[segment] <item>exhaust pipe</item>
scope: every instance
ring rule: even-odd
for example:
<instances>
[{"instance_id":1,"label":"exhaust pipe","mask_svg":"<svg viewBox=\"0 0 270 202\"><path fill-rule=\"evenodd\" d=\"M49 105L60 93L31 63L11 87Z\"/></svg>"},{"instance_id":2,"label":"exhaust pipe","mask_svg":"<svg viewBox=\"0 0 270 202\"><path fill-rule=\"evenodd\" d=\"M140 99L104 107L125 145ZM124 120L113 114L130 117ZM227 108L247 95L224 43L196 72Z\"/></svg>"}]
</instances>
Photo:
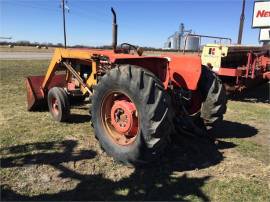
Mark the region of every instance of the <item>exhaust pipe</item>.
<instances>
[{"instance_id":1,"label":"exhaust pipe","mask_svg":"<svg viewBox=\"0 0 270 202\"><path fill-rule=\"evenodd\" d=\"M117 23L116 14L113 8L111 6L111 11L113 15L112 31L112 47L114 51L115 52L116 52L117 44Z\"/></svg>"}]
</instances>

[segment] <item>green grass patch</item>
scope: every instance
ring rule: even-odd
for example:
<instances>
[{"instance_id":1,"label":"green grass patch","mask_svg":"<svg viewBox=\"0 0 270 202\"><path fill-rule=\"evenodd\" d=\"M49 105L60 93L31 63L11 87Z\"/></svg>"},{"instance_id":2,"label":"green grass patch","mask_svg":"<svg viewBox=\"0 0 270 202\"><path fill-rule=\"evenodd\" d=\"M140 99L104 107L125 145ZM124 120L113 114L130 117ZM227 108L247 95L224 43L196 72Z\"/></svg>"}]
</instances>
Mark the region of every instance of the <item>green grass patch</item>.
<instances>
[{"instance_id":1,"label":"green grass patch","mask_svg":"<svg viewBox=\"0 0 270 202\"><path fill-rule=\"evenodd\" d=\"M247 126L245 130L241 131L238 131L236 126L234 131L228 129L234 138L224 138L225 141L229 141L237 145L236 150L241 153L241 155L254 158L268 164L270 163L270 151L269 144L270 136L269 138L270 132L269 128L270 112L270 107L268 104L256 103L243 102L235 101L228 101L228 109L225 115L225 120L232 122L240 123ZM258 131L254 135L252 131L250 137L248 133L250 133L251 128ZM240 134L240 137L237 135ZM226 134L226 127L225 132Z\"/></svg>"},{"instance_id":2,"label":"green grass patch","mask_svg":"<svg viewBox=\"0 0 270 202\"><path fill-rule=\"evenodd\" d=\"M252 202L255 201L270 201L270 191L268 187L267 182L263 182L255 179L250 179L232 178L234 179L229 179L209 181L203 188L203 191L209 193L209 197L211 201L220 201L224 202L241 201L245 202L248 201Z\"/></svg>"},{"instance_id":3,"label":"green grass patch","mask_svg":"<svg viewBox=\"0 0 270 202\"><path fill-rule=\"evenodd\" d=\"M41 112L27 112L27 108L25 78L31 75L44 75L46 72L49 64L49 60L17 61L8 61L0 60L1 84L0 92L2 96L0 100L1 109L0 114L1 126L0 130L1 136L0 135L1 147L5 147L25 143L51 141L60 140L69 135L74 135L75 131L80 134L83 133L91 133L91 128L89 123L73 124L64 123L60 124L53 121L50 115L47 111ZM87 109L84 114L88 114Z\"/></svg>"},{"instance_id":4,"label":"green grass patch","mask_svg":"<svg viewBox=\"0 0 270 202\"><path fill-rule=\"evenodd\" d=\"M241 153L241 155L248 157L254 158L268 164L270 163L269 154L269 148L266 146L259 145L254 142L247 140L240 139L234 138L229 138L231 139L226 139L228 140L231 142L232 142L237 145L236 150Z\"/></svg>"},{"instance_id":5,"label":"green grass patch","mask_svg":"<svg viewBox=\"0 0 270 202\"><path fill-rule=\"evenodd\" d=\"M268 123L269 125L270 115L270 106L266 104L259 104L253 103L243 102L229 101L227 107L228 105L228 112L230 113L226 113L225 118L229 120L231 120L238 121L242 123L256 121L263 124L263 123L267 124Z\"/></svg>"}]
</instances>

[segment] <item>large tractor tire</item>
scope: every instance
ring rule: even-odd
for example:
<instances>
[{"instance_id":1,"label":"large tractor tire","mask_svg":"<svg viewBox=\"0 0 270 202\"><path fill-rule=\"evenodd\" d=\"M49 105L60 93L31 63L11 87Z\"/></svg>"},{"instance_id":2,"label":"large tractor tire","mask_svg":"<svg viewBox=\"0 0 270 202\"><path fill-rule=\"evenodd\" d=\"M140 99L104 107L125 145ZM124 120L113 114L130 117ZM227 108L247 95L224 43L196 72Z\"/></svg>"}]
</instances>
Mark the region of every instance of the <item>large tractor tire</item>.
<instances>
[{"instance_id":1,"label":"large tractor tire","mask_svg":"<svg viewBox=\"0 0 270 202\"><path fill-rule=\"evenodd\" d=\"M54 87L50 89L48 93L47 99L49 110L52 116L55 121L62 122L67 121L68 118L70 114L70 105L68 96L66 92L63 88L58 87Z\"/></svg>"},{"instance_id":2,"label":"large tractor tire","mask_svg":"<svg viewBox=\"0 0 270 202\"><path fill-rule=\"evenodd\" d=\"M202 118L207 129L211 129L219 124L223 119L223 115L225 114L226 110L227 99L226 92L221 80L219 78L214 72L205 66L202 67L201 77L198 86L200 91L202 95L203 101L201 109L201 118Z\"/></svg>"},{"instance_id":3,"label":"large tractor tire","mask_svg":"<svg viewBox=\"0 0 270 202\"><path fill-rule=\"evenodd\" d=\"M162 83L155 75L140 67L132 65L120 65L112 69L101 78L96 87L92 99L92 106L91 110L93 127L94 127L95 134L100 143L102 148L110 155L120 162L127 164L135 165L148 163L160 156L170 139L170 135L172 127L171 100L165 91Z\"/></svg>"}]
</instances>

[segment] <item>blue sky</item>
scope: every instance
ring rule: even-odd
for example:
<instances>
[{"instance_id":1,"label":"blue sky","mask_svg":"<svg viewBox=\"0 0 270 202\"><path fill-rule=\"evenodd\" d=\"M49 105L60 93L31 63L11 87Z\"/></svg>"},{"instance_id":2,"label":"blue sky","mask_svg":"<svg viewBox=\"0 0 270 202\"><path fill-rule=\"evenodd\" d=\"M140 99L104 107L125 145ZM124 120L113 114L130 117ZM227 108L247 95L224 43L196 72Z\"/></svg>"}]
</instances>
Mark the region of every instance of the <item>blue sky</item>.
<instances>
[{"instance_id":1,"label":"blue sky","mask_svg":"<svg viewBox=\"0 0 270 202\"><path fill-rule=\"evenodd\" d=\"M67 44L72 45L78 44L95 46L111 44L111 16L110 7L113 6L117 12L118 17L119 35L119 43L126 42L143 46L162 47L168 36L172 34L178 29L180 22L185 23L185 28L194 30L196 34L231 37L235 43L237 38L240 14L241 10L242 0L169 0L95 0L68 0L68 5L70 11L67 15ZM13 36L13 41L22 40L28 40L32 42L42 42L63 43L62 16L60 5L60 0L0 0L0 36ZM258 36L259 30L251 28L253 4L253 0L246 0L246 10L243 39L243 44L258 44Z\"/></svg>"}]
</instances>

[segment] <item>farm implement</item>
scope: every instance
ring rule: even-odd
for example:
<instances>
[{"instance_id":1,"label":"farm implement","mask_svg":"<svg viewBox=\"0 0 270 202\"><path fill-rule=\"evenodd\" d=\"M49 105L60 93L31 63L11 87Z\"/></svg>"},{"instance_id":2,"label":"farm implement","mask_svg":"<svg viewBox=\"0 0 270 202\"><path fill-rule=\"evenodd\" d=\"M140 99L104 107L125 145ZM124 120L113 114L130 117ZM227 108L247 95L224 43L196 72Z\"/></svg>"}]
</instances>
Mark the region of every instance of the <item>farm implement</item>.
<instances>
[{"instance_id":1,"label":"farm implement","mask_svg":"<svg viewBox=\"0 0 270 202\"><path fill-rule=\"evenodd\" d=\"M204 46L201 56L203 65L207 66L217 73L223 82L228 92L242 91L243 90L256 85L265 81L270 80L270 45L260 46L229 45L209 44Z\"/></svg>"}]
</instances>

